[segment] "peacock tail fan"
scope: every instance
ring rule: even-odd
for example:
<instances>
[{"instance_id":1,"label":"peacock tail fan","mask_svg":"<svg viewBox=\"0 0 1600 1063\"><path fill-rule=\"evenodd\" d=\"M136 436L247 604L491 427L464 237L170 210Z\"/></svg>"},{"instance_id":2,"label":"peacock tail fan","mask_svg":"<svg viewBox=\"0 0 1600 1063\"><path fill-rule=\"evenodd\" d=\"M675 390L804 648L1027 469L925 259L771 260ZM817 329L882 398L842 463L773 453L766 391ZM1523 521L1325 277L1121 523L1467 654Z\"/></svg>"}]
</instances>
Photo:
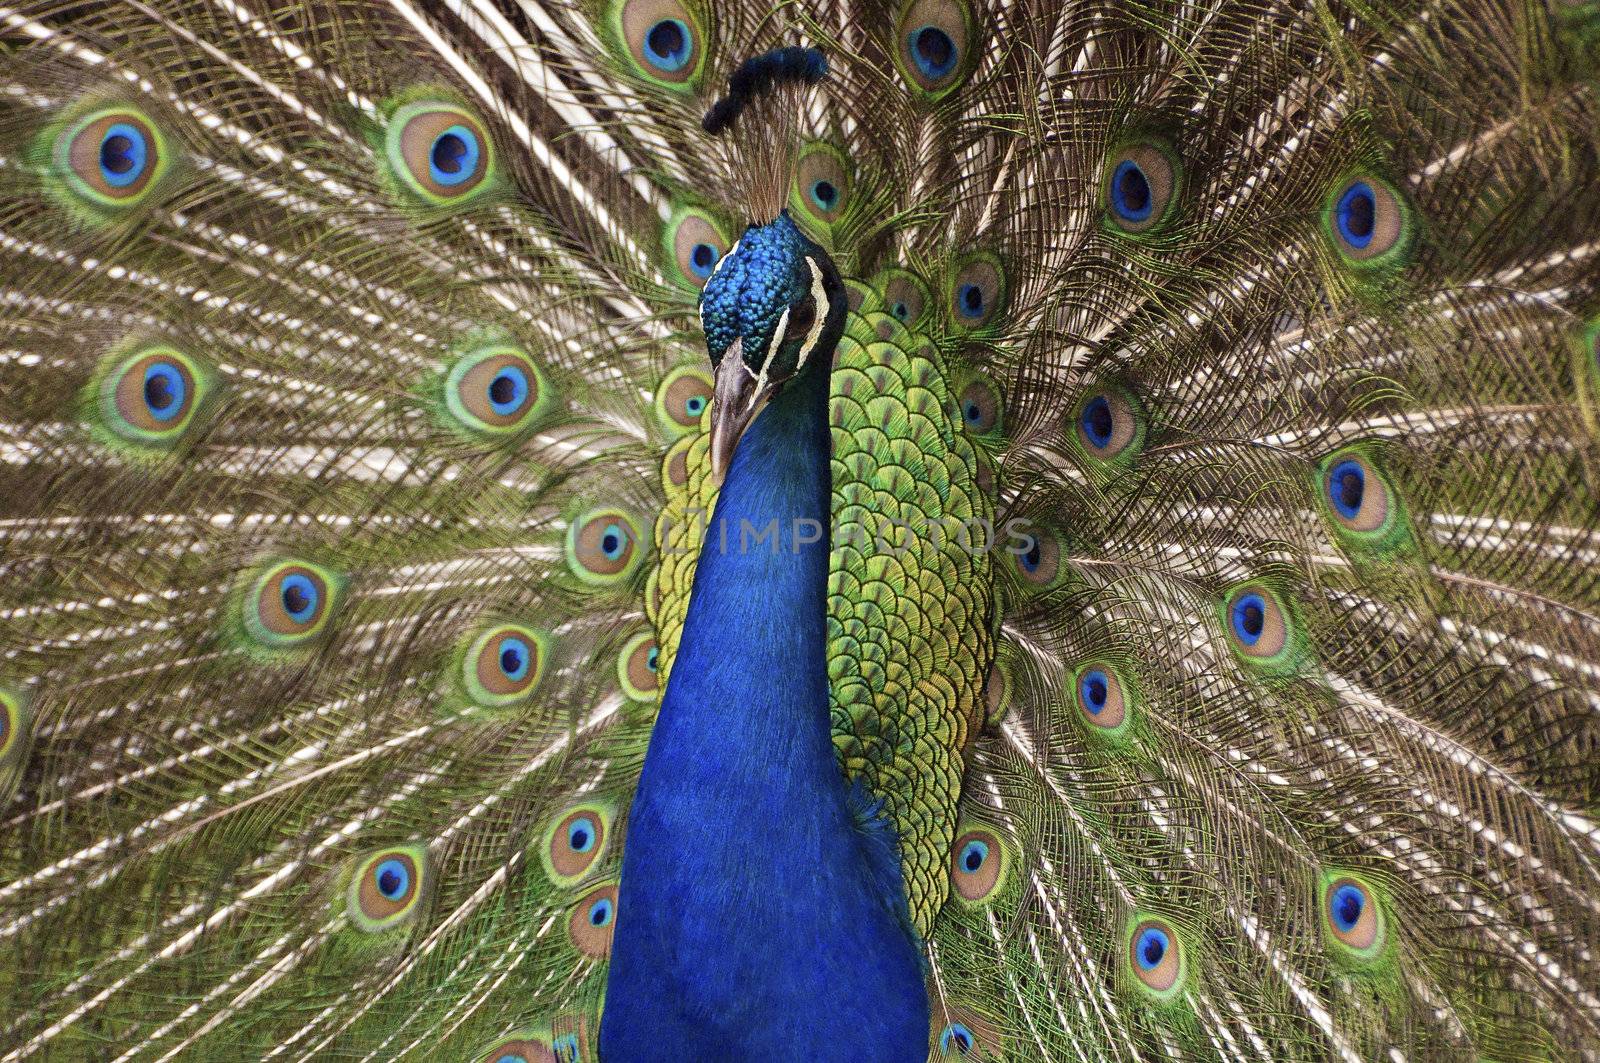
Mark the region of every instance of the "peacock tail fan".
<instances>
[{"instance_id":1,"label":"peacock tail fan","mask_svg":"<svg viewBox=\"0 0 1600 1063\"><path fill-rule=\"evenodd\" d=\"M828 657L837 762L891 827L928 970L930 1059L1393 1058L1564 1059L1600 1054L1600 88L1595 4L1443 0L1385 3L859 0L794 5L680 0L147 0L129 4L34 0L0 12L0 988L0 1059L594 1060L630 800L685 616L714 495L698 292L743 232L742 180L700 125L740 61L780 46L820 47L831 70L800 113L787 214L845 273L851 309L835 356Z\"/></svg>"}]
</instances>

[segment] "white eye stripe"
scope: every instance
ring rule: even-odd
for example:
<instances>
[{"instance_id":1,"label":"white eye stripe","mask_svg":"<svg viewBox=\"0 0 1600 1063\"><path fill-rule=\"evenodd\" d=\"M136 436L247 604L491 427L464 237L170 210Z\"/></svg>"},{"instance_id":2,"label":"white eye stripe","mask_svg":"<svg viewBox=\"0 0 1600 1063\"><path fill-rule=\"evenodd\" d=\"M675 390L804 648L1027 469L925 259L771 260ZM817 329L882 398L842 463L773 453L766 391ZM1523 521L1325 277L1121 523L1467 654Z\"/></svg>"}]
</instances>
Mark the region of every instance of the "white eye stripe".
<instances>
[{"instance_id":1,"label":"white eye stripe","mask_svg":"<svg viewBox=\"0 0 1600 1063\"><path fill-rule=\"evenodd\" d=\"M816 346L825 323L829 307L823 282L822 272L812 257L808 255L805 260L811 272L812 279L811 288L814 310L813 320L807 336L800 350L796 372L803 368L810 355ZM787 309L784 316L783 324L787 323Z\"/></svg>"}]
</instances>

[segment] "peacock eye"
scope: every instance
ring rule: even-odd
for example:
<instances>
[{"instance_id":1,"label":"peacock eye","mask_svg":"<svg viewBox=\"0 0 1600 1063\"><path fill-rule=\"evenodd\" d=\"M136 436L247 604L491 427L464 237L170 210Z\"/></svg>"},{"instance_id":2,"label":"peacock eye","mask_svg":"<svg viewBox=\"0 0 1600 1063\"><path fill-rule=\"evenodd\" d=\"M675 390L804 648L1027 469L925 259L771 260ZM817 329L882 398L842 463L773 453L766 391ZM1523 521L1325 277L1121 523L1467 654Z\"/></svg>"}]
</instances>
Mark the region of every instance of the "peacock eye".
<instances>
[{"instance_id":1,"label":"peacock eye","mask_svg":"<svg viewBox=\"0 0 1600 1063\"><path fill-rule=\"evenodd\" d=\"M914 0L903 9L898 21L898 64L909 81L931 99L936 99L958 86L970 66L967 57L973 46L973 20L969 7L960 0Z\"/></svg>"},{"instance_id":2,"label":"peacock eye","mask_svg":"<svg viewBox=\"0 0 1600 1063\"><path fill-rule=\"evenodd\" d=\"M623 42L637 72L652 81L670 87L682 86L698 75L702 66L702 37L699 22L691 11L676 0L626 0L613 14Z\"/></svg>"},{"instance_id":3,"label":"peacock eye","mask_svg":"<svg viewBox=\"0 0 1600 1063\"><path fill-rule=\"evenodd\" d=\"M22 693L0 687L0 766L4 766L18 755L28 731L28 717L27 700Z\"/></svg>"},{"instance_id":4,"label":"peacock eye","mask_svg":"<svg viewBox=\"0 0 1600 1063\"><path fill-rule=\"evenodd\" d=\"M1260 585L1248 585L1235 589L1227 598L1225 611L1230 641L1238 652L1249 658L1263 659L1276 657L1285 650L1289 639L1289 628L1286 614L1275 593Z\"/></svg>"},{"instance_id":5,"label":"peacock eye","mask_svg":"<svg viewBox=\"0 0 1600 1063\"><path fill-rule=\"evenodd\" d=\"M66 126L56 137L52 150L54 166L70 193L85 205L107 211L123 212L147 200L169 168L169 150L154 121L133 107L115 107L95 111Z\"/></svg>"},{"instance_id":6,"label":"peacock eye","mask_svg":"<svg viewBox=\"0 0 1600 1063\"><path fill-rule=\"evenodd\" d=\"M1326 877L1322 889L1322 914L1325 928L1337 946L1342 946L1344 954L1359 959L1370 959L1379 954L1383 944L1382 914L1371 889L1364 883L1346 875Z\"/></svg>"},{"instance_id":7,"label":"peacock eye","mask_svg":"<svg viewBox=\"0 0 1600 1063\"><path fill-rule=\"evenodd\" d=\"M479 1063L549 1063L554 1057L551 1048L542 1042L529 1036L516 1035L496 1043L478 1056Z\"/></svg>"},{"instance_id":8,"label":"peacock eye","mask_svg":"<svg viewBox=\"0 0 1600 1063\"><path fill-rule=\"evenodd\" d=\"M1039 592L1052 589L1063 571L1060 563L1061 549L1057 533L1052 529L1030 525L1017 534L1017 540L1007 548L1014 562L1016 574L1025 586Z\"/></svg>"},{"instance_id":9,"label":"peacock eye","mask_svg":"<svg viewBox=\"0 0 1600 1063\"><path fill-rule=\"evenodd\" d=\"M958 330L968 331L982 328L993 321L1002 308L1005 290L1004 274L998 259L990 255L980 254L969 258L952 273L948 293L951 321Z\"/></svg>"},{"instance_id":10,"label":"peacock eye","mask_svg":"<svg viewBox=\"0 0 1600 1063\"><path fill-rule=\"evenodd\" d=\"M284 561L271 566L255 580L243 603L245 631L260 645L275 649L283 649L306 644L324 634L340 590L340 583L330 572L306 562Z\"/></svg>"},{"instance_id":11,"label":"peacock eye","mask_svg":"<svg viewBox=\"0 0 1600 1063\"><path fill-rule=\"evenodd\" d=\"M976 1040L971 1030L962 1023L954 1022L945 1026L941 1031L938 1038L939 1050L944 1056L965 1056L972 1052Z\"/></svg>"},{"instance_id":12,"label":"peacock eye","mask_svg":"<svg viewBox=\"0 0 1600 1063\"><path fill-rule=\"evenodd\" d=\"M346 899L346 916L353 925L366 932L380 932L405 922L415 915L427 872L426 850L410 846L381 850L359 862L351 880Z\"/></svg>"},{"instance_id":13,"label":"peacock eye","mask_svg":"<svg viewBox=\"0 0 1600 1063\"><path fill-rule=\"evenodd\" d=\"M580 898L571 910L568 920L568 937L575 948L584 955L594 959L603 959L609 955L616 911L617 891L615 884L607 884L595 888Z\"/></svg>"},{"instance_id":14,"label":"peacock eye","mask_svg":"<svg viewBox=\"0 0 1600 1063\"><path fill-rule=\"evenodd\" d=\"M1337 183L1328 196L1323 213L1323 231L1335 249L1346 262L1360 269L1398 261L1407 251L1411 242L1411 228L1408 206L1399 193L1385 181L1369 175L1353 175Z\"/></svg>"},{"instance_id":15,"label":"peacock eye","mask_svg":"<svg viewBox=\"0 0 1600 1063\"><path fill-rule=\"evenodd\" d=\"M478 119L462 108L436 101L420 101L400 107L389 120L386 136L386 151L390 167L408 190L426 204L440 206L461 204L486 185L493 159L492 144Z\"/></svg>"},{"instance_id":16,"label":"peacock eye","mask_svg":"<svg viewBox=\"0 0 1600 1063\"><path fill-rule=\"evenodd\" d=\"M603 804L587 803L571 807L555 820L546 837L544 851L546 869L553 881L562 884L575 883L593 868L605 851L611 824L611 808Z\"/></svg>"},{"instance_id":17,"label":"peacock eye","mask_svg":"<svg viewBox=\"0 0 1600 1063\"><path fill-rule=\"evenodd\" d=\"M1116 731L1127 720L1127 706L1122 684L1114 670L1095 664L1083 670L1076 683L1076 701L1084 719L1095 728L1106 731Z\"/></svg>"},{"instance_id":18,"label":"peacock eye","mask_svg":"<svg viewBox=\"0 0 1600 1063\"><path fill-rule=\"evenodd\" d=\"M522 701L536 688L543 676L548 653L548 637L541 632L519 625L501 623L473 637L462 657L461 682L470 701L485 708L501 707Z\"/></svg>"},{"instance_id":19,"label":"peacock eye","mask_svg":"<svg viewBox=\"0 0 1600 1063\"><path fill-rule=\"evenodd\" d=\"M1171 929L1164 921L1157 919L1144 919L1135 926L1129 942L1128 953L1131 969L1142 985L1163 998L1176 994L1183 971L1181 948Z\"/></svg>"},{"instance_id":20,"label":"peacock eye","mask_svg":"<svg viewBox=\"0 0 1600 1063\"><path fill-rule=\"evenodd\" d=\"M684 286L695 289L702 288L713 274L728 250L728 242L708 215L691 208L684 208L667 224L663 238L669 261L676 269L679 279Z\"/></svg>"},{"instance_id":21,"label":"peacock eye","mask_svg":"<svg viewBox=\"0 0 1600 1063\"><path fill-rule=\"evenodd\" d=\"M172 347L152 346L109 360L100 385L99 424L121 441L144 449L163 450L176 446L192 423L207 389L207 377L198 363Z\"/></svg>"},{"instance_id":22,"label":"peacock eye","mask_svg":"<svg viewBox=\"0 0 1600 1063\"><path fill-rule=\"evenodd\" d=\"M848 204L852 181L844 154L829 144L819 142L805 146L796 165L795 195L804 214L823 224L830 224L842 217Z\"/></svg>"},{"instance_id":23,"label":"peacock eye","mask_svg":"<svg viewBox=\"0 0 1600 1063\"><path fill-rule=\"evenodd\" d=\"M1073 420L1074 435L1082 448L1090 457L1100 462L1124 461L1136 454L1143 441L1143 426L1141 412L1129 396L1118 388L1107 387L1088 394L1078 405Z\"/></svg>"},{"instance_id":24,"label":"peacock eye","mask_svg":"<svg viewBox=\"0 0 1600 1063\"><path fill-rule=\"evenodd\" d=\"M1365 456L1355 451L1344 451L1324 463L1323 491L1331 517L1338 527L1357 536L1367 536L1384 530L1390 524L1391 504L1390 490L1382 477Z\"/></svg>"},{"instance_id":25,"label":"peacock eye","mask_svg":"<svg viewBox=\"0 0 1600 1063\"><path fill-rule=\"evenodd\" d=\"M654 700L659 694L659 648L653 633L646 631L634 636L625 646L619 658L618 673L621 685L630 698L640 701Z\"/></svg>"},{"instance_id":26,"label":"peacock eye","mask_svg":"<svg viewBox=\"0 0 1600 1063\"><path fill-rule=\"evenodd\" d=\"M1126 145L1110 153L1102 193L1103 205L1112 224L1123 232L1136 235L1150 231L1170 216L1176 205L1180 171L1175 158L1163 148L1152 143Z\"/></svg>"},{"instance_id":27,"label":"peacock eye","mask_svg":"<svg viewBox=\"0 0 1600 1063\"><path fill-rule=\"evenodd\" d=\"M639 538L632 520L620 511L603 510L590 513L569 526L567 552L569 569L584 582L598 585L618 583L630 576L643 554L638 545Z\"/></svg>"},{"instance_id":28,"label":"peacock eye","mask_svg":"<svg viewBox=\"0 0 1600 1063\"><path fill-rule=\"evenodd\" d=\"M1000 840L991 832L984 829L973 829L960 834L951 848L951 871L952 885L959 897L968 902L980 902L992 896L1000 883L1004 863Z\"/></svg>"},{"instance_id":29,"label":"peacock eye","mask_svg":"<svg viewBox=\"0 0 1600 1063\"><path fill-rule=\"evenodd\" d=\"M909 329L917 328L923 317L929 298L927 285L920 278L906 270L893 268L882 271L872 282L872 287L880 293L886 311Z\"/></svg>"},{"instance_id":30,"label":"peacock eye","mask_svg":"<svg viewBox=\"0 0 1600 1063\"><path fill-rule=\"evenodd\" d=\"M697 367L685 365L674 369L664 377L656 392L654 406L658 422L673 436L681 436L699 429L703 415L709 406L713 392L713 383L709 375Z\"/></svg>"},{"instance_id":31,"label":"peacock eye","mask_svg":"<svg viewBox=\"0 0 1600 1063\"><path fill-rule=\"evenodd\" d=\"M445 407L453 424L464 432L480 437L502 439L514 436L535 426L552 405L549 389L542 373L522 349L508 345L493 345L472 351L458 359L446 373L444 387Z\"/></svg>"},{"instance_id":32,"label":"peacock eye","mask_svg":"<svg viewBox=\"0 0 1600 1063\"><path fill-rule=\"evenodd\" d=\"M956 405L962 422L968 432L978 435L985 435L997 429L1000 423L1001 409L1000 397L994 385L983 379L975 379L963 387L957 398Z\"/></svg>"}]
</instances>

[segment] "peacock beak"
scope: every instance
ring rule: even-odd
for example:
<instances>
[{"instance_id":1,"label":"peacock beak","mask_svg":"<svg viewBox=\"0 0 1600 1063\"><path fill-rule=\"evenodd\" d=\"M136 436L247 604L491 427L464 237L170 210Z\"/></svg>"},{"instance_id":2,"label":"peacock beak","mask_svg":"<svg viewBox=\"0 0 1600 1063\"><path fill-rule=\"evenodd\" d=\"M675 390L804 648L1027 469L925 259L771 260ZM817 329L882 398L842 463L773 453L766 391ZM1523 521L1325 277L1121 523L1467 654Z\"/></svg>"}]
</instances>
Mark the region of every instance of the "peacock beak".
<instances>
[{"instance_id":1,"label":"peacock beak","mask_svg":"<svg viewBox=\"0 0 1600 1063\"><path fill-rule=\"evenodd\" d=\"M772 397L777 385L772 383L761 386L745 365L742 356L742 339L736 339L725 353L714 371L714 394L711 412L711 455L713 476L719 484L725 475L740 439L760 411Z\"/></svg>"}]
</instances>

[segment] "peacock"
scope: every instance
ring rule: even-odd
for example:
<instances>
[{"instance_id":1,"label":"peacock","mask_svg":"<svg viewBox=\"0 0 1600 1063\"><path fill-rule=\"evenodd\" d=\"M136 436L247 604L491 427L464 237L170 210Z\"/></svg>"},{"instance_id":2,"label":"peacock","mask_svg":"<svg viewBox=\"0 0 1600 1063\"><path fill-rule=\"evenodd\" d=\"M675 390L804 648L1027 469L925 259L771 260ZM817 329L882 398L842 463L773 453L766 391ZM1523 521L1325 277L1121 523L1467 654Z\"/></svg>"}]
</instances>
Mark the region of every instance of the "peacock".
<instances>
[{"instance_id":1,"label":"peacock","mask_svg":"<svg viewBox=\"0 0 1600 1063\"><path fill-rule=\"evenodd\" d=\"M1536 0L14 0L0 6L0 980L0 1060L480 1060L489 1063L853 1060L1600 1060L1600 3Z\"/></svg>"}]
</instances>

